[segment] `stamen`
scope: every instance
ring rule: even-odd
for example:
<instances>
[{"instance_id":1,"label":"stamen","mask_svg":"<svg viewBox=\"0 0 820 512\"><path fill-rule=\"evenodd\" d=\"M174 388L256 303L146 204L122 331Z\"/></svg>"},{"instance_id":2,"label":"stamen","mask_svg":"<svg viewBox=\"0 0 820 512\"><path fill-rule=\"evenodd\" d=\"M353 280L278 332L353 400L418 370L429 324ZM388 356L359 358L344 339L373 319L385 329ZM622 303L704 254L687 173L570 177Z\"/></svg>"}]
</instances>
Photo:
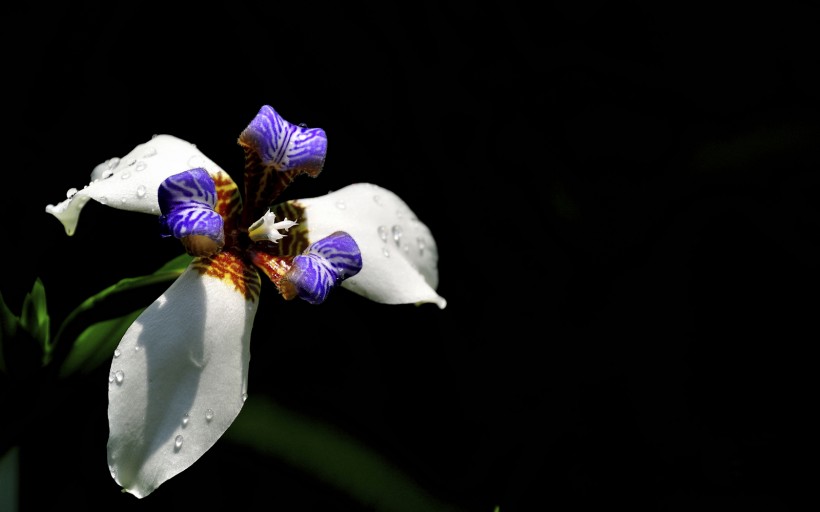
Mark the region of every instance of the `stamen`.
<instances>
[{"instance_id":1,"label":"stamen","mask_svg":"<svg viewBox=\"0 0 820 512\"><path fill-rule=\"evenodd\" d=\"M255 242L266 240L275 242L285 237L278 230L282 229L286 231L298 224L286 218L282 221L276 222L274 213L269 211L262 217L251 225L248 232L249 237Z\"/></svg>"}]
</instances>

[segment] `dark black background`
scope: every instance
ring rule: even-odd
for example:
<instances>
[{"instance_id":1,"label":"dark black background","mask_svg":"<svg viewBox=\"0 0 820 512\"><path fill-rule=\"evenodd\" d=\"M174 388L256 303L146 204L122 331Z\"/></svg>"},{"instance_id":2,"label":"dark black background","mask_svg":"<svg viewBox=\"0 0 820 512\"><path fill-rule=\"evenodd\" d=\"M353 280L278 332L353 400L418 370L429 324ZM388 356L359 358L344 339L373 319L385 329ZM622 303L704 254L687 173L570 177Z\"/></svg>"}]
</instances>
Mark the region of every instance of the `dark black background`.
<instances>
[{"instance_id":1,"label":"dark black background","mask_svg":"<svg viewBox=\"0 0 820 512\"><path fill-rule=\"evenodd\" d=\"M188 4L91 2L17 8L4 14L4 179L3 297L15 313L37 276L44 282L54 324L88 296L122 278L149 273L182 250L158 235L150 218L88 204L73 238L43 209L85 183L93 166L163 132L190 141L239 180L243 157L235 138L265 103L291 121L325 128L329 138L328 160L320 177L297 180L281 199L313 197L358 181L377 183L401 195L438 239L441 294L448 308L377 305L342 290L321 307L285 302L265 287L253 338L250 390L350 433L380 451L437 496L470 511L589 510L614 506L650 510L794 510L809 481L802 467L808 449L803 412L815 405L808 401L809 349L817 341L819 120L815 11L798 7L642 2L482 2L352 3L234 2ZM107 367L97 373L62 383L58 402L32 400L33 409L49 404L21 437L21 510L108 507L120 511L161 504L193 508L215 503L279 510L373 510L325 483L279 461L222 441L196 464L142 501L120 493L105 467Z\"/></svg>"}]
</instances>

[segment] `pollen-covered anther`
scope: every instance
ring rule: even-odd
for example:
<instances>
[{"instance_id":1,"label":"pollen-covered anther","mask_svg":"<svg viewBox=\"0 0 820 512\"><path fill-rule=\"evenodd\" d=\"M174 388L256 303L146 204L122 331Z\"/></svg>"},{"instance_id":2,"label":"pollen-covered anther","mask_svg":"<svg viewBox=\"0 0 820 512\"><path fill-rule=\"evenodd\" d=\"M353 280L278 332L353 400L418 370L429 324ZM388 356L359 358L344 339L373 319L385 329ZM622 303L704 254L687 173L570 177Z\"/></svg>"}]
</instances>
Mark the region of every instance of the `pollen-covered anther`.
<instances>
[{"instance_id":1,"label":"pollen-covered anther","mask_svg":"<svg viewBox=\"0 0 820 512\"><path fill-rule=\"evenodd\" d=\"M298 224L295 222L287 219L277 222L275 220L275 215L269 211L262 217L251 225L248 232L249 237L255 242L266 240L276 242L285 236L278 231L280 230L286 230Z\"/></svg>"},{"instance_id":2,"label":"pollen-covered anther","mask_svg":"<svg viewBox=\"0 0 820 512\"><path fill-rule=\"evenodd\" d=\"M187 253L196 257L210 257L222 250L223 244L210 238L210 237L202 235L189 235L180 239Z\"/></svg>"}]
</instances>

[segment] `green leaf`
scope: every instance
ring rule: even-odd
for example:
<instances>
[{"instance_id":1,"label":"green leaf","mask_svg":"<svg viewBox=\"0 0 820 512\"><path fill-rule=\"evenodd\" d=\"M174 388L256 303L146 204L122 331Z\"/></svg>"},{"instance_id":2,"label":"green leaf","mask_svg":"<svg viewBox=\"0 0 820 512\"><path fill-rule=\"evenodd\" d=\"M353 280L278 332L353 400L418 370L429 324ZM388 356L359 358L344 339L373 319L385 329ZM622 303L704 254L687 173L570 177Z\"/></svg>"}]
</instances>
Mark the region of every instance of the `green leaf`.
<instances>
[{"instance_id":1,"label":"green leaf","mask_svg":"<svg viewBox=\"0 0 820 512\"><path fill-rule=\"evenodd\" d=\"M32 291L26 294L22 308L22 313L20 319L20 323L25 330L29 332L34 339L38 342L42 351L46 352L49 344L50 328L50 321L47 309L45 289L41 279L37 278L33 286Z\"/></svg>"},{"instance_id":2,"label":"green leaf","mask_svg":"<svg viewBox=\"0 0 820 512\"><path fill-rule=\"evenodd\" d=\"M0 369L15 380L28 378L41 368L43 361L43 353L42 346L34 338L29 330L25 328L21 318L13 314L0 295Z\"/></svg>"},{"instance_id":3,"label":"green leaf","mask_svg":"<svg viewBox=\"0 0 820 512\"><path fill-rule=\"evenodd\" d=\"M350 495L371 509L386 512L448 511L454 512L460 509L439 500L419 486L412 478L402 472L383 457L360 442L334 428L298 414L259 397L250 397L244 405L243 410L224 435L233 442L250 447L281 459L311 474Z\"/></svg>"},{"instance_id":4,"label":"green leaf","mask_svg":"<svg viewBox=\"0 0 820 512\"><path fill-rule=\"evenodd\" d=\"M165 264L152 275L124 279L87 299L66 318L55 337L50 357L60 368L60 376L67 376L77 371L87 372L109 358L120 339L131 322L166 289L185 269L193 258L185 253Z\"/></svg>"},{"instance_id":5,"label":"green leaf","mask_svg":"<svg viewBox=\"0 0 820 512\"><path fill-rule=\"evenodd\" d=\"M72 349L61 366L59 376L64 377L76 373L86 374L108 360L127 329L142 312L144 308L126 315L94 324L82 332L77 338Z\"/></svg>"},{"instance_id":6,"label":"green leaf","mask_svg":"<svg viewBox=\"0 0 820 512\"><path fill-rule=\"evenodd\" d=\"M5 357L6 346L11 343L16 337L19 324L19 318L13 314L6 304L0 292L0 372L7 372Z\"/></svg>"}]
</instances>

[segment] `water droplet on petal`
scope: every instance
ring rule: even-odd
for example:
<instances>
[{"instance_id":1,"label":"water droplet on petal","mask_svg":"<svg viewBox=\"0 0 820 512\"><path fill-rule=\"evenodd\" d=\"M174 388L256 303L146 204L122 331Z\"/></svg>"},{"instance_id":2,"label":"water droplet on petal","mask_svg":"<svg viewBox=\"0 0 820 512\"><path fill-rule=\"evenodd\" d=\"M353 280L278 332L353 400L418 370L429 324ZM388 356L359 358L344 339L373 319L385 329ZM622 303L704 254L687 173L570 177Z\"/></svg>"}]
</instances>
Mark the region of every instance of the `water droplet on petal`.
<instances>
[{"instance_id":1,"label":"water droplet on petal","mask_svg":"<svg viewBox=\"0 0 820 512\"><path fill-rule=\"evenodd\" d=\"M108 169L104 171L101 176L102 179L106 179L110 177L114 174L113 170L109 169Z\"/></svg>"},{"instance_id":2,"label":"water droplet on petal","mask_svg":"<svg viewBox=\"0 0 820 512\"><path fill-rule=\"evenodd\" d=\"M122 383L124 379L124 372L121 370L119 370L115 372L114 376L117 384L122 384Z\"/></svg>"},{"instance_id":3,"label":"water droplet on petal","mask_svg":"<svg viewBox=\"0 0 820 512\"><path fill-rule=\"evenodd\" d=\"M135 345L134 350L136 352L140 350L140 346L139 345Z\"/></svg>"},{"instance_id":4,"label":"water droplet on petal","mask_svg":"<svg viewBox=\"0 0 820 512\"><path fill-rule=\"evenodd\" d=\"M136 194L138 198L143 198L146 194L146 187L143 185L139 185L136 191Z\"/></svg>"},{"instance_id":5,"label":"water droplet on petal","mask_svg":"<svg viewBox=\"0 0 820 512\"><path fill-rule=\"evenodd\" d=\"M135 165L136 161L136 158L131 158L127 163L128 166L132 166Z\"/></svg>"},{"instance_id":6,"label":"water droplet on petal","mask_svg":"<svg viewBox=\"0 0 820 512\"><path fill-rule=\"evenodd\" d=\"M107 206L108 200L106 196L101 196L96 200L102 204Z\"/></svg>"},{"instance_id":7,"label":"water droplet on petal","mask_svg":"<svg viewBox=\"0 0 820 512\"><path fill-rule=\"evenodd\" d=\"M115 375L114 372L110 372L108 378L109 383L113 383L115 379Z\"/></svg>"},{"instance_id":8,"label":"water droplet on petal","mask_svg":"<svg viewBox=\"0 0 820 512\"><path fill-rule=\"evenodd\" d=\"M113 354L115 358L120 356L121 353L119 349L115 349L114 354Z\"/></svg>"},{"instance_id":9,"label":"water droplet on petal","mask_svg":"<svg viewBox=\"0 0 820 512\"><path fill-rule=\"evenodd\" d=\"M174 442L174 451L177 452L181 449L183 442L183 436L181 435L177 435Z\"/></svg>"},{"instance_id":10,"label":"water droplet on petal","mask_svg":"<svg viewBox=\"0 0 820 512\"><path fill-rule=\"evenodd\" d=\"M185 427L186 427L189 421L189 416L187 413L183 415L182 422L182 426Z\"/></svg>"},{"instance_id":11,"label":"water droplet on petal","mask_svg":"<svg viewBox=\"0 0 820 512\"><path fill-rule=\"evenodd\" d=\"M149 147L146 151L143 156L147 158L147 157L151 157L156 155L157 153L157 149L153 147ZM156 135L153 136L156 137Z\"/></svg>"},{"instance_id":12,"label":"water droplet on petal","mask_svg":"<svg viewBox=\"0 0 820 512\"><path fill-rule=\"evenodd\" d=\"M66 197L69 199L73 197L78 191L76 188L70 188L66 193Z\"/></svg>"},{"instance_id":13,"label":"water droplet on petal","mask_svg":"<svg viewBox=\"0 0 820 512\"><path fill-rule=\"evenodd\" d=\"M106 165L107 169L112 170L117 167L120 161L120 157L115 157L106 161ZM107 175L109 175L113 174L113 170L112 173Z\"/></svg>"},{"instance_id":14,"label":"water droplet on petal","mask_svg":"<svg viewBox=\"0 0 820 512\"><path fill-rule=\"evenodd\" d=\"M382 252L385 257L389 257L390 255L390 253L388 249L383 247Z\"/></svg>"},{"instance_id":15,"label":"water droplet on petal","mask_svg":"<svg viewBox=\"0 0 820 512\"><path fill-rule=\"evenodd\" d=\"M144 170L147 166L146 162L140 161L136 164L135 171L139 172Z\"/></svg>"},{"instance_id":16,"label":"water droplet on petal","mask_svg":"<svg viewBox=\"0 0 820 512\"><path fill-rule=\"evenodd\" d=\"M388 241L387 240L388 235L388 231L386 227L382 225L383 226L378 226L377 230L378 232L379 238L384 242Z\"/></svg>"},{"instance_id":17,"label":"water droplet on petal","mask_svg":"<svg viewBox=\"0 0 820 512\"><path fill-rule=\"evenodd\" d=\"M306 128L309 126L305 123L299 123L298 126L302 128Z\"/></svg>"},{"instance_id":18,"label":"water droplet on petal","mask_svg":"<svg viewBox=\"0 0 820 512\"><path fill-rule=\"evenodd\" d=\"M346 209L346 203L342 200L338 200L336 203L337 208L342 209Z\"/></svg>"},{"instance_id":19,"label":"water droplet on petal","mask_svg":"<svg viewBox=\"0 0 820 512\"><path fill-rule=\"evenodd\" d=\"M243 393L242 396L242 400L244 403L247 399L248 395L247 393Z\"/></svg>"},{"instance_id":20,"label":"water droplet on petal","mask_svg":"<svg viewBox=\"0 0 820 512\"><path fill-rule=\"evenodd\" d=\"M397 225L393 225L391 229L393 241L395 242L397 246L400 245L400 241L402 236L402 230L401 226Z\"/></svg>"},{"instance_id":21,"label":"water droplet on petal","mask_svg":"<svg viewBox=\"0 0 820 512\"><path fill-rule=\"evenodd\" d=\"M209 422L213 419L214 415L214 411L210 408L206 410L205 414L205 418L207 422Z\"/></svg>"},{"instance_id":22,"label":"water droplet on petal","mask_svg":"<svg viewBox=\"0 0 820 512\"><path fill-rule=\"evenodd\" d=\"M110 470L110 474L112 478L116 479L117 475L117 470L112 467L110 467L109 470Z\"/></svg>"},{"instance_id":23,"label":"water droplet on petal","mask_svg":"<svg viewBox=\"0 0 820 512\"><path fill-rule=\"evenodd\" d=\"M120 175L121 179L126 179L130 178L131 174L129 171L123 171Z\"/></svg>"},{"instance_id":24,"label":"water droplet on petal","mask_svg":"<svg viewBox=\"0 0 820 512\"><path fill-rule=\"evenodd\" d=\"M124 204L128 203L127 202L127 198L123 197L121 199L121 203Z\"/></svg>"}]
</instances>

